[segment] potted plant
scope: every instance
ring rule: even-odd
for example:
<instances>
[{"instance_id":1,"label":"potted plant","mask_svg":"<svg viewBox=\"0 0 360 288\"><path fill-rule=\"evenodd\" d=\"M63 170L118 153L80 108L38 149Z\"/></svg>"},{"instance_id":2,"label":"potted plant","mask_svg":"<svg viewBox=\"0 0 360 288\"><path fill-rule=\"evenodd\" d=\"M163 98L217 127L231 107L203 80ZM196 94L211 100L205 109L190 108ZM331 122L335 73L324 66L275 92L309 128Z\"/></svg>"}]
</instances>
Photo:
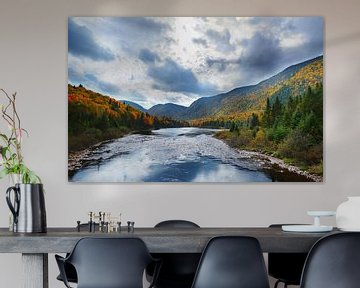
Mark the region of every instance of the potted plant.
<instances>
[{"instance_id":1,"label":"potted plant","mask_svg":"<svg viewBox=\"0 0 360 288\"><path fill-rule=\"evenodd\" d=\"M21 125L21 121L16 106L16 93L9 95L5 90L0 89L6 100L5 104L0 105L2 117L8 127L8 134L0 132L0 168L0 179L10 175L13 185L7 189L6 198L8 205L13 215L13 232L46 232L46 220L45 203L42 183L40 177L37 175L25 165L21 148L23 136L29 134Z\"/></svg>"}]
</instances>

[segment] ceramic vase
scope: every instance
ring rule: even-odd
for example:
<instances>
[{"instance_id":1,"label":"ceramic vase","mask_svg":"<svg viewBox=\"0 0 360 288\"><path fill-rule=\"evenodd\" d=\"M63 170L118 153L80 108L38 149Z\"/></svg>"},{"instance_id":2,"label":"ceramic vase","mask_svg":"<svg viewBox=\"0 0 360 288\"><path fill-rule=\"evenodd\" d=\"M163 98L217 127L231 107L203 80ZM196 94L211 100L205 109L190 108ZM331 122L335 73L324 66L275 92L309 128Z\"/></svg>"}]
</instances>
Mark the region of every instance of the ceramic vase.
<instances>
[{"instance_id":1,"label":"ceramic vase","mask_svg":"<svg viewBox=\"0 0 360 288\"><path fill-rule=\"evenodd\" d=\"M357 197L348 197L348 200L340 204L337 209L336 214L336 220L337 226L340 230L345 231L360 231L360 196L355 196Z\"/></svg>"},{"instance_id":2,"label":"ceramic vase","mask_svg":"<svg viewBox=\"0 0 360 288\"><path fill-rule=\"evenodd\" d=\"M44 233L47 231L45 202L43 185L39 183L37 184L15 184L15 186L9 187L6 192L6 200L10 210L13 215L13 232L28 233Z\"/></svg>"}]
</instances>

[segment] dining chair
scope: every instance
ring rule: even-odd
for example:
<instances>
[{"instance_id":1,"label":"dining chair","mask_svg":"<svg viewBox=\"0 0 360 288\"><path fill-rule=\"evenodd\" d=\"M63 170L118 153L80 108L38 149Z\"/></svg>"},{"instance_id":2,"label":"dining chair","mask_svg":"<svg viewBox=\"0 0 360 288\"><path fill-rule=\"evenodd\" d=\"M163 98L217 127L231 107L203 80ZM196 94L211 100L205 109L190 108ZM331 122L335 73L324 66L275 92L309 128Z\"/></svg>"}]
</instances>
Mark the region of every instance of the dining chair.
<instances>
[{"instance_id":1,"label":"dining chair","mask_svg":"<svg viewBox=\"0 0 360 288\"><path fill-rule=\"evenodd\" d=\"M192 288L269 288L267 273L260 245L256 238L245 236L220 236L211 239L204 250L196 273Z\"/></svg>"},{"instance_id":2,"label":"dining chair","mask_svg":"<svg viewBox=\"0 0 360 288\"><path fill-rule=\"evenodd\" d=\"M64 258L58 255L55 256L61 276L66 287L70 287L65 270L65 263L70 263L76 269L77 277L77 288L92 288L96 287L107 288L143 288L143 275L146 267L150 264L154 262L158 263L155 268L154 277L155 282L160 266L160 262L152 258L144 242L138 238L93 238L89 237L80 239L68 257ZM154 287L152 282L149 287Z\"/></svg>"},{"instance_id":3,"label":"dining chair","mask_svg":"<svg viewBox=\"0 0 360 288\"><path fill-rule=\"evenodd\" d=\"M74 266L69 263L65 262L64 265L65 274L67 278L67 281L73 283L77 283L77 274L75 269ZM87 223L83 223L79 225L81 229L89 229L89 224ZM58 280L63 282L63 280L61 274L60 274L55 278ZM95 229L97 229L99 228L99 224L97 223L95 223ZM67 253L66 256L67 258L69 255L69 253Z\"/></svg>"},{"instance_id":4,"label":"dining chair","mask_svg":"<svg viewBox=\"0 0 360 288\"><path fill-rule=\"evenodd\" d=\"M285 288L289 285L300 285L300 283L302 272L307 255L307 253L268 253L268 275L278 280L274 283L274 288L277 288L280 283L283 283L284 287ZM271 228L281 228L282 225L289 225L287 224L273 224L268 227Z\"/></svg>"},{"instance_id":5,"label":"dining chair","mask_svg":"<svg viewBox=\"0 0 360 288\"><path fill-rule=\"evenodd\" d=\"M162 259L162 266L155 284L155 288L190 288L192 284L196 271L201 255L200 253L156 253L158 254L151 254L158 259ZM196 229L201 227L195 223L187 220L168 220L157 223L154 229L162 229L167 228L171 229L182 228L192 228ZM147 278L148 280L152 279L153 271L154 270L151 264L147 271Z\"/></svg>"},{"instance_id":6,"label":"dining chair","mask_svg":"<svg viewBox=\"0 0 360 288\"><path fill-rule=\"evenodd\" d=\"M307 258L301 280L300 288L356 288L360 287L360 232L348 232L346 233L339 233L326 236L317 241L311 249Z\"/></svg>"}]
</instances>

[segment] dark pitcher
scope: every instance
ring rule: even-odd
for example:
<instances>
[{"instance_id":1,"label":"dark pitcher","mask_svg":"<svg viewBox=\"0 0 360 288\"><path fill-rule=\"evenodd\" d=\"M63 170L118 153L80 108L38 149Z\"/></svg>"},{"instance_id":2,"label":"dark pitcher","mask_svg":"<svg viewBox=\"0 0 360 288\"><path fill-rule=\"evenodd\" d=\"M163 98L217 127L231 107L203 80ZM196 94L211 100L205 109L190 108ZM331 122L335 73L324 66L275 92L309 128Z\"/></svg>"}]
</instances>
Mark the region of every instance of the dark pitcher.
<instances>
[{"instance_id":1,"label":"dark pitcher","mask_svg":"<svg viewBox=\"0 0 360 288\"><path fill-rule=\"evenodd\" d=\"M46 215L44 193L42 184L16 184L16 185L7 189L6 196L6 200L9 207L12 213L14 218L13 225L13 232L32 233L39 233L47 231L46 219ZM11 196L12 192L14 193L13 197L13 203L11 200Z\"/></svg>"}]
</instances>

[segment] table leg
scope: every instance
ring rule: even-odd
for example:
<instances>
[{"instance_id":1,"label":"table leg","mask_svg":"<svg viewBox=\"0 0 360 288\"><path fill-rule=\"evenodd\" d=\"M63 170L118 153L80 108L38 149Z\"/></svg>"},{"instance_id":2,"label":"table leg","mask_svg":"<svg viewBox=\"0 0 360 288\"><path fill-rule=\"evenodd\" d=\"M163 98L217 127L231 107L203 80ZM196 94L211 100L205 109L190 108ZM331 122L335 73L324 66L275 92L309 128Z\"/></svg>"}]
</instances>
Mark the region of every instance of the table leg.
<instances>
[{"instance_id":1,"label":"table leg","mask_svg":"<svg viewBox=\"0 0 360 288\"><path fill-rule=\"evenodd\" d=\"M23 284L23 288L48 288L48 254L38 254L22 253L22 262Z\"/></svg>"}]
</instances>

